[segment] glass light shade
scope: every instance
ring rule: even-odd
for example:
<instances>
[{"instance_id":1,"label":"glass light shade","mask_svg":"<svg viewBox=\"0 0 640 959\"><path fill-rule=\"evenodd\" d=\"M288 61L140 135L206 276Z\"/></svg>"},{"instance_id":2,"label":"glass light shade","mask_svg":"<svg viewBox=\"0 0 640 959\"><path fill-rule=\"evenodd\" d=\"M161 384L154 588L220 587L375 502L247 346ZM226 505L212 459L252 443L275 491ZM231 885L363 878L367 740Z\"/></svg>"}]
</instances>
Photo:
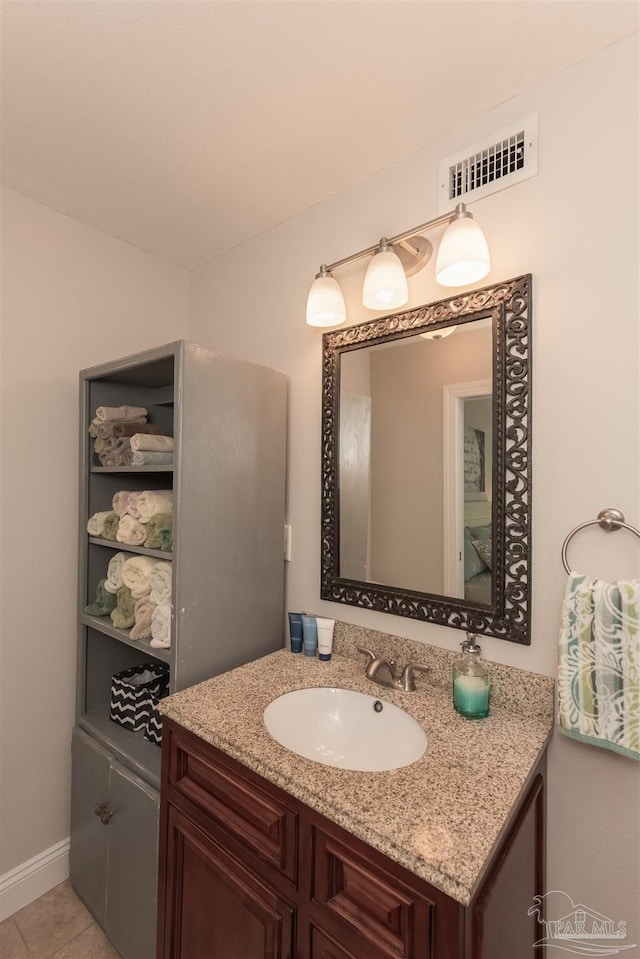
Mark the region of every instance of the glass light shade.
<instances>
[{"instance_id":1,"label":"glass light shade","mask_svg":"<svg viewBox=\"0 0 640 959\"><path fill-rule=\"evenodd\" d=\"M374 255L369 264L364 281L363 294L363 304L370 309L383 310L403 306L408 300L408 288L406 274L398 256L390 249L384 249Z\"/></svg>"},{"instance_id":2,"label":"glass light shade","mask_svg":"<svg viewBox=\"0 0 640 959\"><path fill-rule=\"evenodd\" d=\"M436 267L436 279L439 284L452 287L472 284L484 278L490 272L490 258L488 246L481 228L471 216L463 216L452 221L446 229L439 246Z\"/></svg>"},{"instance_id":3,"label":"glass light shade","mask_svg":"<svg viewBox=\"0 0 640 959\"><path fill-rule=\"evenodd\" d=\"M318 275L312 284L308 295L306 313L306 321L308 325L315 327L330 327L342 324L346 319L346 307L343 295L339 285L331 275Z\"/></svg>"}]
</instances>

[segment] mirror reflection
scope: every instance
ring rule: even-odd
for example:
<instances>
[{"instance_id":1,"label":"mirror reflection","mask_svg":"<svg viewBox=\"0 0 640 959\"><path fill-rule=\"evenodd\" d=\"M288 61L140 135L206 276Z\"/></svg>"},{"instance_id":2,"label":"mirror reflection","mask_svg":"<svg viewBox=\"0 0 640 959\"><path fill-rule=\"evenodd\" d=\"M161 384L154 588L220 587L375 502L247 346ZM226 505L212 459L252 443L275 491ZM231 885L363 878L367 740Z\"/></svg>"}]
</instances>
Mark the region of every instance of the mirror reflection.
<instances>
[{"instance_id":1,"label":"mirror reflection","mask_svg":"<svg viewBox=\"0 0 640 959\"><path fill-rule=\"evenodd\" d=\"M321 573L321 598L528 644L531 548L530 527L530 368L531 276L524 275L416 308L323 334Z\"/></svg>"},{"instance_id":2,"label":"mirror reflection","mask_svg":"<svg viewBox=\"0 0 640 959\"><path fill-rule=\"evenodd\" d=\"M489 606L492 599L493 330L490 316L429 333L422 333L341 353L339 364L340 400L338 463L340 534L339 577L468 600Z\"/></svg>"}]
</instances>

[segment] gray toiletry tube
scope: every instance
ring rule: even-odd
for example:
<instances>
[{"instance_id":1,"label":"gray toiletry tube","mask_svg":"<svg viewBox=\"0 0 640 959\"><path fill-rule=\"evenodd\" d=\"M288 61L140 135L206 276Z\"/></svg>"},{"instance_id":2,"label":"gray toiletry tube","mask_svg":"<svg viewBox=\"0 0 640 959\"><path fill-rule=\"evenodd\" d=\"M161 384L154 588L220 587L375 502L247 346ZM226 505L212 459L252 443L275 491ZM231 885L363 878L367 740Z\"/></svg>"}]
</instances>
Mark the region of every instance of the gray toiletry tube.
<instances>
[{"instance_id":1,"label":"gray toiletry tube","mask_svg":"<svg viewBox=\"0 0 640 959\"><path fill-rule=\"evenodd\" d=\"M311 615L302 614L303 646L304 655L309 656L315 656L317 648L317 634L316 617Z\"/></svg>"},{"instance_id":2,"label":"gray toiletry tube","mask_svg":"<svg viewBox=\"0 0 640 959\"><path fill-rule=\"evenodd\" d=\"M294 613L288 612L290 636L290 648L292 653L298 653L302 652L303 638L302 615L299 613Z\"/></svg>"},{"instance_id":3,"label":"gray toiletry tube","mask_svg":"<svg viewBox=\"0 0 640 959\"><path fill-rule=\"evenodd\" d=\"M318 643L319 659L323 661L331 660L333 637L335 621L330 619L316 617Z\"/></svg>"}]
</instances>

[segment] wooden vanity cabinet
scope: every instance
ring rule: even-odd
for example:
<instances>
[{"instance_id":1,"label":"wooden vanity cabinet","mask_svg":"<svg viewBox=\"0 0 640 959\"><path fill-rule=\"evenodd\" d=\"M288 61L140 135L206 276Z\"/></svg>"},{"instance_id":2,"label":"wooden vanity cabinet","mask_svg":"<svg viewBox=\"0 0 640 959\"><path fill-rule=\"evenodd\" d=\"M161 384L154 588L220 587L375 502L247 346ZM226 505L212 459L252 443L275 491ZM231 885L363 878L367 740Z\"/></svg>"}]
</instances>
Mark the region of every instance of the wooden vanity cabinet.
<instances>
[{"instance_id":1,"label":"wooden vanity cabinet","mask_svg":"<svg viewBox=\"0 0 640 959\"><path fill-rule=\"evenodd\" d=\"M163 742L160 841L158 959L529 959L535 956L536 920L526 914L534 895L544 893L544 776L541 767L532 775L526 795L516 811L471 903L467 908L172 721L165 719Z\"/></svg>"}]
</instances>

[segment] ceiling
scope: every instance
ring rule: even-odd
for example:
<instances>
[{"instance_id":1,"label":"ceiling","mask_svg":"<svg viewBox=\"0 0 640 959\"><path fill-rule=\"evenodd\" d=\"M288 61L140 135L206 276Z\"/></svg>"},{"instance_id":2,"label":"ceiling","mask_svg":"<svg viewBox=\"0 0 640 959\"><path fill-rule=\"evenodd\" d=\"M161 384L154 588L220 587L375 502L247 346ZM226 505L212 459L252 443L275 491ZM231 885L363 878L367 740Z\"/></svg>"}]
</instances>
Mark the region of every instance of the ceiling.
<instances>
[{"instance_id":1,"label":"ceiling","mask_svg":"<svg viewBox=\"0 0 640 959\"><path fill-rule=\"evenodd\" d=\"M246 240L442 137L457 126L638 29L639 3L613 0L572 2L456 0L289 0L209 2L205 0L15 0L3 3L2 80L3 182L16 191L175 263L190 267Z\"/></svg>"}]
</instances>

